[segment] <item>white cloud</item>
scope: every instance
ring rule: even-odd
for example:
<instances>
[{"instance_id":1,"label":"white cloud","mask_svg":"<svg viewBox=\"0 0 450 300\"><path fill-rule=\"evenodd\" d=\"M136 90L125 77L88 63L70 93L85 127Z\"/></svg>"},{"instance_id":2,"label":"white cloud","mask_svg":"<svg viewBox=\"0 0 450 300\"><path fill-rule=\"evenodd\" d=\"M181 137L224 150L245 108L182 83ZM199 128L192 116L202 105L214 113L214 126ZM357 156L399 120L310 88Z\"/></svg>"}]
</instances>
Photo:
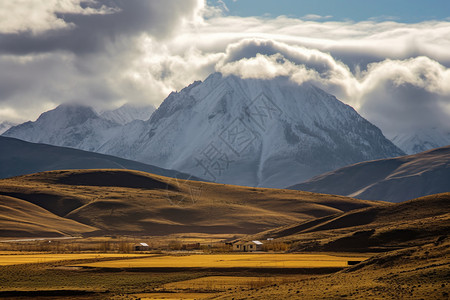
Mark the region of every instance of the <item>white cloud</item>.
<instances>
[{"instance_id":1,"label":"white cloud","mask_svg":"<svg viewBox=\"0 0 450 300\"><path fill-rule=\"evenodd\" d=\"M49 30L68 29L72 28L75 24L66 22L60 17L56 14L62 14L66 13L87 15L116 13L118 9L100 4L100 7L82 6L82 4L97 4L96 0L47 0L43 1L29 0L16 0L12 1L0 1L0 33L17 33L30 31L34 34L42 33Z\"/></svg>"},{"instance_id":2,"label":"white cloud","mask_svg":"<svg viewBox=\"0 0 450 300\"><path fill-rule=\"evenodd\" d=\"M0 32L21 35L21 31L34 29L36 33L62 28L70 38L73 32L84 38L87 29L93 28L92 42L100 40L101 44L94 47L90 44L64 42L51 44L44 39L37 52L22 50L30 45L27 41L20 47L5 48L7 53L0 52L0 118L23 119L33 118L51 103L56 104L73 100L75 90L78 98L87 99L96 106L105 107L125 102L148 102L157 105L173 90L179 90L195 80L202 80L215 71L238 75L245 78L270 78L281 75L299 83L310 81L348 103L390 135L396 130L407 131L422 127L439 126L450 129L450 110L450 22L426 22L415 24L404 24L391 21L341 22L317 22L318 15L296 20L287 17L267 18L224 16L222 8L206 6L203 0L191 0L181 7L178 1L149 1L145 7L138 1L131 1L135 9L122 12L111 11L112 6L91 5L92 11L86 11L77 0L53 1L39 7L36 25L16 24L0 20ZM84 28L78 19L65 21L56 17L57 10L83 15L91 14L92 26ZM120 18L110 23L99 23L104 29L96 29L96 14L109 13ZM23 4L12 8L18 10L17 16L22 14ZM146 10L153 11L154 18L149 18L147 13L138 13ZM76 32L72 26L78 26L83 31ZM56 9L54 3L61 3ZM108 40L102 37L108 33ZM128 19L139 14L132 20Z\"/></svg>"},{"instance_id":3,"label":"white cloud","mask_svg":"<svg viewBox=\"0 0 450 300\"><path fill-rule=\"evenodd\" d=\"M401 59L388 59L368 64L365 70L352 72L348 66L335 58L330 54L317 50L264 39L244 39L238 42L228 45L223 52L217 53L209 63L214 65L216 70L225 74L233 74L245 78L272 78L278 76L286 76L300 84L307 81L311 82L333 94L343 101L353 106L371 121L384 130L387 135L391 136L401 131L415 130L426 127L442 127L446 130L450 129L450 70L438 62L425 56ZM184 63L182 58L179 63Z\"/></svg>"},{"instance_id":4,"label":"white cloud","mask_svg":"<svg viewBox=\"0 0 450 300\"><path fill-rule=\"evenodd\" d=\"M312 21L324 20L332 18L333 16L330 15L324 16L319 15L315 14L309 14L300 18L300 19L305 20L314 20Z\"/></svg>"}]
</instances>

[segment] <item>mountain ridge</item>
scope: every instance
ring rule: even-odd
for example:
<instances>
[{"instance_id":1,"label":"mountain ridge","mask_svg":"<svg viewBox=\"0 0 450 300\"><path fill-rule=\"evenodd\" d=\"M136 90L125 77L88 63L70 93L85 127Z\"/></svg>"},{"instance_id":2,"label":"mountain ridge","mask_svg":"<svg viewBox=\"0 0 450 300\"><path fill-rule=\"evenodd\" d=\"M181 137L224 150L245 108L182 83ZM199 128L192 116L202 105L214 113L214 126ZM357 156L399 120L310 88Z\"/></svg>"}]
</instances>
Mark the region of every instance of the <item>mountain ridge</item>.
<instances>
[{"instance_id":1,"label":"mountain ridge","mask_svg":"<svg viewBox=\"0 0 450 300\"><path fill-rule=\"evenodd\" d=\"M322 174L307 181L287 188L322 193L344 195L367 200L377 200L382 199L386 201L399 202L432 194L446 192L450 192L450 146L430 150L417 154L393 158L363 162L348 166L329 172Z\"/></svg>"},{"instance_id":2,"label":"mountain ridge","mask_svg":"<svg viewBox=\"0 0 450 300\"><path fill-rule=\"evenodd\" d=\"M56 146L26 142L18 139L0 136L0 178L5 178L35 173L45 171L75 169L90 169L94 168L111 169L124 168L153 173L160 175L184 179L199 180L199 178L181 172L160 168L153 166L108 155L65 147Z\"/></svg>"}]
</instances>

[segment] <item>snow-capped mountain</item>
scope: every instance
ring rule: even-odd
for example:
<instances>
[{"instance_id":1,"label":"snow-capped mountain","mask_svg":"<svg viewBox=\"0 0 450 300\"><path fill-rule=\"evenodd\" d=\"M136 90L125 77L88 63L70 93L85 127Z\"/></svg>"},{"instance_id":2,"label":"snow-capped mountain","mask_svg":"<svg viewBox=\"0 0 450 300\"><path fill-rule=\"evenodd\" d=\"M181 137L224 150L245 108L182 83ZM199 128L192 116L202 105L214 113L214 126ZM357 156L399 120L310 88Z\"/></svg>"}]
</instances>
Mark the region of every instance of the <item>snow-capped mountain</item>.
<instances>
[{"instance_id":1,"label":"snow-capped mountain","mask_svg":"<svg viewBox=\"0 0 450 300\"><path fill-rule=\"evenodd\" d=\"M63 146L90 151L95 151L105 142L115 135L115 132L121 125L109 120L104 119L98 116L91 107L80 105L75 105L63 104L54 109L41 114L39 118L34 122L28 122L12 127L3 134L4 136L17 138L28 142L43 143L58 146Z\"/></svg>"},{"instance_id":2,"label":"snow-capped mountain","mask_svg":"<svg viewBox=\"0 0 450 300\"><path fill-rule=\"evenodd\" d=\"M130 104L126 104L114 110L105 111L100 114L101 117L119 124L124 125L131 122L135 120L142 120L144 121L149 119L151 115L156 109L153 105L143 106L134 106Z\"/></svg>"},{"instance_id":3,"label":"snow-capped mountain","mask_svg":"<svg viewBox=\"0 0 450 300\"><path fill-rule=\"evenodd\" d=\"M404 155L402 151L384 137L381 131L358 114L355 110L324 91L310 84L297 85L286 78L278 78L269 80L253 79L244 79L234 76L223 77L219 72L211 75L203 82L196 82L176 93L171 93L147 121L136 120L123 125L100 117L91 108L76 106L62 106L41 115L36 122L28 122L12 128L4 135L29 141L71 147L113 155L187 173L207 180L230 184L266 187L286 187L306 180L316 175L358 162Z\"/></svg>"},{"instance_id":4,"label":"snow-capped mountain","mask_svg":"<svg viewBox=\"0 0 450 300\"><path fill-rule=\"evenodd\" d=\"M333 96L312 85L306 84L299 86L285 78L278 78L270 80L250 79L241 79L235 76L224 77L218 73L209 76L204 82L196 82L177 93L171 93L146 123L125 125L120 135L102 145L99 151L185 172L208 180L231 184L268 187L285 187L305 180L315 175L350 164L362 161L404 155L402 151L385 138L380 130L363 118L351 107L342 103Z\"/></svg>"},{"instance_id":5,"label":"snow-capped mountain","mask_svg":"<svg viewBox=\"0 0 450 300\"><path fill-rule=\"evenodd\" d=\"M419 130L411 134L400 134L393 137L391 141L406 153L409 154L414 154L422 152L428 150L449 145L450 145L450 130L447 131L436 128L425 130Z\"/></svg>"},{"instance_id":6,"label":"snow-capped mountain","mask_svg":"<svg viewBox=\"0 0 450 300\"><path fill-rule=\"evenodd\" d=\"M0 135L2 134L12 127L17 125L17 124L7 121L3 121L5 122L0 123Z\"/></svg>"}]
</instances>

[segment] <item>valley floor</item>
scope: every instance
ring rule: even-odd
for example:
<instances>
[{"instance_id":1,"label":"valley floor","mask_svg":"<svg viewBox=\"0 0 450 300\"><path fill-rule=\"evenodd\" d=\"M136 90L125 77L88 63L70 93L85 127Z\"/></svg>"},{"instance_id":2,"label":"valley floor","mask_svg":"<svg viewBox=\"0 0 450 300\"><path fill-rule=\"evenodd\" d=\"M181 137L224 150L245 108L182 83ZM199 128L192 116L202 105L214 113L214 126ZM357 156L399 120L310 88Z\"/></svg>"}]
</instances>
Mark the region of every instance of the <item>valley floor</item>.
<instances>
[{"instance_id":1,"label":"valley floor","mask_svg":"<svg viewBox=\"0 0 450 300\"><path fill-rule=\"evenodd\" d=\"M32 254L27 257L43 256L41 261L31 260L27 262L26 257L18 252L8 252L0 253L0 258L16 259L18 264L5 263L0 268L0 298L7 299L177 299L427 299L448 299L450 291L450 241L446 239L435 243L374 255L368 259L353 266L335 269L321 269L313 266L314 262L330 258L334 261L367 258L366 254L317 255L295 254L225 254L205 255L199 254L192 256L168 255L164 253L142 254L138 256L102 254L68 254L61 256L59 261L48 261L44 259L48 254ZM293 270L281 265L274 269L262 268L263 264L248 268L248 263L264 259L274 262L282 260L293 262L293 256L299 259L310 257L311 267ZM181 269L175 270L178 261L202 262L202 256L209 263L200 268ZM168 265L160 270L138 268L152 261L164 262ZM225 262L222 268L215 268L211 261L216 263ZM133 262L141 261L137 268ZM245 268L234 268L240 264Z\"/></svg>"}]
</instances>

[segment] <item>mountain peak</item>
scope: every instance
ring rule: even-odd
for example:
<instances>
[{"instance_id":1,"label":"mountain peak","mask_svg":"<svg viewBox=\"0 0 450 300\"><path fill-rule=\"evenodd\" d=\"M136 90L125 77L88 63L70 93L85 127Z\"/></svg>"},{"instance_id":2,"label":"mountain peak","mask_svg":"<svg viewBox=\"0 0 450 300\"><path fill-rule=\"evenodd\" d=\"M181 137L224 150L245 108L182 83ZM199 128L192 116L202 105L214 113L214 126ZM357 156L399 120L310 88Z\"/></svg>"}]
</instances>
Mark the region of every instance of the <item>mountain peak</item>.
<instances>
[{"instance_id":1,"label":"mountain peak","mask_svg":"<svg viewBox=\"0 0 450 300\"><path fill-rule=\"evenodd\" d=\"M54 109L43 113L39 117L35 122L45 122L58 123L62 126L72 126L83 123L90 119L98 118L98 116L94 110L90 107L85 105L77 104L61 104Z\"/></svg>"},{"instance_id":2,"label":"mountain peak","mask_svg":"<svg viewBox=\"0 0 450 300\"><path fill-rule=\"evenodd\" d=\"M331 170L348 164L366 160L402 155L402 151L385 138L379 129L360 116L355 110L324 91L310 84L299 85L284 77L269 79L243 79L235 75L224 76L219 73L214 73L207 78L176 93L170 94L153 115L148 124L147 134L139 135L143 139L136 142L136 159L173 169L181 170L212 181L242 185L273 187L287 186L289 182L301 179L305 180L326 170ZM209 159L212 153L216 160Z\"/></svg>"},{"instance_id":3,"label":"mountain peak","mask_svg":"<svg viewBox=\"0 0 450 300\"><path fill-rule=\"evenodd\" d=\"M100 118L92 107L79 104L62 104L52 110L42 113L36 121L32 122L30 121L11 128L2 135L17 138L28 142L43 143L58 146L63 146L77 148L90 151L96 150L98 144L103 142L104 138L100 132L116 127L118 124L111 121Z\"/></svg>"},{"instance_id":4,"label":"mountain peak","mask_svg":"<svg viewBox=\"0 0 450 300\"><path fill-rule=\"evenodd\" d=\"M116 109L103 112L100 116L105 119L115 122L119 124L124 125L131 122L135 120L141 120L143 121L148 120L156 109L153 105L150 105L140 106L127 103Z\"/></svg>"}]
</instances>

